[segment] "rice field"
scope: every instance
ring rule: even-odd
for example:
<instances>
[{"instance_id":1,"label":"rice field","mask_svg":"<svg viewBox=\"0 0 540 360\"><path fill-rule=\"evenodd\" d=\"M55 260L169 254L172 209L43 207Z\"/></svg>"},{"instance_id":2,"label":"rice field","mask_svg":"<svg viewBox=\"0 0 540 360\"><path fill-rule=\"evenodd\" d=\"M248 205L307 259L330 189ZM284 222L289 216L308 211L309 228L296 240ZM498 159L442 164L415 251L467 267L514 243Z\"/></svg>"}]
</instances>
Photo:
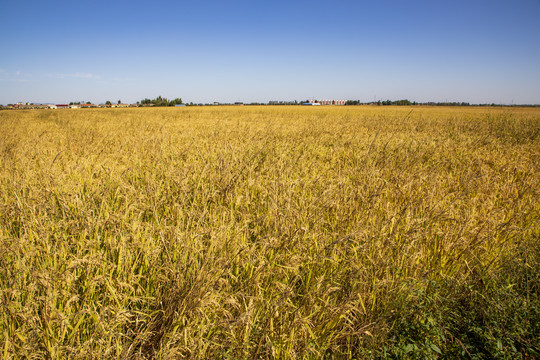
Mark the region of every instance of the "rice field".
<instances>
[{"instance_id":1,"label":"rice field","mask_svg":"<svg viewBox=\"0 0 540 360\"><path fill-rule=\"evenodd\" d=\"M267 106L6 111L0 111L0 350L2 358L55 359L119 358L124 359L320 359L406 358L540 359L540 108L413 107L373 106L330 107Z\"/></svg>"}]
</instances>

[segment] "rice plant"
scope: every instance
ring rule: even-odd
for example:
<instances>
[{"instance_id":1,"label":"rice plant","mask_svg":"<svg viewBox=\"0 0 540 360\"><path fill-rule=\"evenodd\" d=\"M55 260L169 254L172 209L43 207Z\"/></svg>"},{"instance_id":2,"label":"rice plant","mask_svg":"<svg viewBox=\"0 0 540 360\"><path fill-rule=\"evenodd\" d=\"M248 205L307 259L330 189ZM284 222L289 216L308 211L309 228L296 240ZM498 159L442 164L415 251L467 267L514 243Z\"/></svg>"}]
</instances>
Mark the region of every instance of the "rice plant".
<instances>
[{"instance_id":1,"label":"rice plant","mask_svg":"<svg viewBox=\"0 0 540 360\"><path fill-rule=\"evenodd\" d=\"M533 108L327 107L316 108L247 106L166 108L0 111L0 349L3 358L299 359L417 358L531 359L540 357L540 276L540 110Z\"/></svg>"}]
</instances>

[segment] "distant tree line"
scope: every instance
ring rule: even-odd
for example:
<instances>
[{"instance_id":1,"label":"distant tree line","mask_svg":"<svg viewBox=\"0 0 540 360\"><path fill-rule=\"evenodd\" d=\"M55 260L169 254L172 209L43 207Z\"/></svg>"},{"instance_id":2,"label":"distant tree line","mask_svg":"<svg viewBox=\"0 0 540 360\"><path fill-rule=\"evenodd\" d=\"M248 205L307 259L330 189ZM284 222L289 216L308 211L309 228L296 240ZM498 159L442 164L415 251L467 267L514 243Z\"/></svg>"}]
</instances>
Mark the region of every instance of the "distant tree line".
<instances>
[{"instance_id":1,"label":"distant tree line","mask_svg":"<svg viewBox=\"0 0 540 360\"><path fill-rule=\"evenodd\" d=\"M292 101L270 101L269 100L268 105L299 105L300 103L296 100Z\"/></svg>"},{"instance_id":2,"label":"distant tree line","mask_svg":"<svg viewBox=\"0 0 540 360\"><path fill-rule=\"evenodd\" d=\"M384 105L382 106L391 105L397 105L402 106L417 105L418 103L414 101L412 103L410 100L406 99L401 99L403 100L395 100L397 101L388 100L382 101L380 100L376 102L365 103L360 101L361 100L349 100L344 104L347 105L358 105L369 104Z\"/></svg>"},{"instance_id":3,"label":"distant tree line","mask_svg":"<svg viewBox=\"0 0 540 360\"><path fill-rule=\"evenodd\" d=\"M422 105L441 106L470 106L470 103L468 102L429 102L427 103L422 103Z\"/></svg>"},{"instance_id":4,"label":"distant tree line","mask_svg":"<svg viewBox=\"0 0 540 360\"><path fill-rule=\"evenodd\" d=\"M348 100L344 103L349 106L370 105L374 105L385 106L389 105L408 106L422 105L427 106L480 106L503 107L540 107L538 104L497 104L493 103L489 104L471 104L467 102L421 102L411 101L406 98L401 100L382 100L374 101ZM301 105L302 103L309 102L309 100L301 101L294 100L290 101L280 101L258 102L244 103L240 102L232 103L196 103L190 102L184 104L181 98L177 98L170 100L159 95L157 98L153 99L146 98L137 102L137 106L173 106L177 105L194 106L230 105ZM20 104L9 104L6 106L0 105L0 109L7 109L18 108ZM79 101L77 102L70 102L69 105L82 105L84 104L91 105L91 101ZM105 103L106 106L112 106L112 102L108 100ZM26 103L26 106L35 104L32 103ZM121 99L116 102L121 105Z\"/></svg>"},{"instance_id":5,"label":"distant tree line","mask_svg":"<svg viewBox=\"0 0 540 360\"><path fill-rule=\"evenodd\" d=\"M395 105L402 106L420 105L441 106L470 106L470 103L466 102L434 102L418 103L415 101L411 101L407 99L398 100L394 101L390 100L385 100L383 101L379 100L376 102L370 102L366 103L359 100L347 100L346 105L356 105L373 104L381 106ZM492 103L491 106L495 106Z\"/></svg>"},{"instance_id":6,"label":"distant tree line","mask_svg":"<svg viewBox=\"0 0 540 360\"><path fill-rule=\"evenodd\" d=\"M150 99L146 98L137 103L143 106L169 106L182 105L183 103L181 98L177 98L173 100L168 100L168 99L161 96L158 96L158 97L154 99Z\"/></svg>"},{"instance_id":7,"label":"distant tree line","mask_svg":"<svg viewBox=\"0 0 540 360\"><path fill-rule=\"evenodd\" d=\"M70 102L69 105L76 105L87 104L91 104L91 102L89 101L85 102L83 101L81 102Z\"/></svg>"}]
</instances>

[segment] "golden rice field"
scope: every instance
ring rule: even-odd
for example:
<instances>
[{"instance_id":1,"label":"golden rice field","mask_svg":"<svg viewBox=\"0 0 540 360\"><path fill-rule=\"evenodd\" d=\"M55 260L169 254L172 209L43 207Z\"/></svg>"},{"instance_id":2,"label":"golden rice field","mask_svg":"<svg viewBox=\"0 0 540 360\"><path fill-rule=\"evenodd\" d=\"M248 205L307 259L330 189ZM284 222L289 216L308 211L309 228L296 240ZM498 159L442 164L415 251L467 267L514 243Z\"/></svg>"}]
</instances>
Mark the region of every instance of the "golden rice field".
<instances>
[{"instance_id":1,"label":"golden rice field","mask_svg":"<svg viewBox=\"0 0 540 360\"><path fill-rule=\"evenodd\" d=\"M540 108L319 107L244 107L208 107L14 111L0 111L0 357L7 359L144 359L360 359L369 358L412 359L540 359Z\"/></svg>"}]
</instances>

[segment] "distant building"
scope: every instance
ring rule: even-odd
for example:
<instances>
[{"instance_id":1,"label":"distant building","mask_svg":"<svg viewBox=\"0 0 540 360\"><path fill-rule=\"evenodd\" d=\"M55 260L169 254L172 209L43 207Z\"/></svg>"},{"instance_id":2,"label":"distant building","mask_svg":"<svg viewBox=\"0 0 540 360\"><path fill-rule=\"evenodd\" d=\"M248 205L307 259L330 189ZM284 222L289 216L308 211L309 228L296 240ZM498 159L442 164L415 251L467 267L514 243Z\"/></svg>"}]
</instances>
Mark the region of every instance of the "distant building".
<instances>
[{"instance_id":1,"label":"distant building","mask_svg":"<svg viewBox=\"0 0 540 360\"><path fill-rule=\"evenodd\" d=\"M347 100L314 100L316 101L322 105L345 105Z\"/></svg>"},{"instance_id":2,"label":"distant building","mask_svg":"<svg viewBox=\"0 0 540 360\"><path fill-rule=\"evenodd\" d=\"M347 101L348 100L321 100L311 99L301 105L345 105Z\"/></svg>"}]
</instances>

